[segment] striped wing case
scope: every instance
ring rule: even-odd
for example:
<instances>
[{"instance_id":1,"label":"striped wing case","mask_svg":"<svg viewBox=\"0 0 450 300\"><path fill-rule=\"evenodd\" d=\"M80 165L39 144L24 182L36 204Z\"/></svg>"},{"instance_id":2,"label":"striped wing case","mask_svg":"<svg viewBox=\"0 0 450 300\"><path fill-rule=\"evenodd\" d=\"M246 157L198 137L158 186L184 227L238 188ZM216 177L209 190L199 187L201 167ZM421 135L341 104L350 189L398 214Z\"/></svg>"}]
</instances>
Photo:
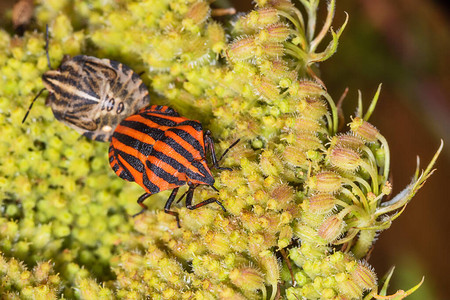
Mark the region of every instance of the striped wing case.
<instances>
[{"instance_id":1,"label":"striped wing case","mask_svg":"<svg viewBox=\"0 0 450 300\"><path fill-rule=\"evenodd\" d=\"M143 109L138 113L123 120L117 127L113 135L109 151L109 160L111 166L118 176L129 181L134 181L144 188L148 194L154 194L164 190L173 189L188 183L214 185L214 179L206 163L204 138L201 124L197 121L181 117L172 109L166 106L158 106L154 105Z\"/></svg>"},{"instance_id":2,"label":"striped wing case","mask_svg":"<svg viewBox=\"0 0 450 300\"><path fill-rule=\"evenodd\" d=\"M115 128L124 118L135 113L140 109L148 105L150 101L148 90L138 75L127 66L118 62L107 59L101 59L89 56L81 55L65 59L57 70L48 70L42 77L45 88L50 92L47 101L57 119L78 131L87 137L99 141L110 141Z\"/></svg>"}]
</instances>

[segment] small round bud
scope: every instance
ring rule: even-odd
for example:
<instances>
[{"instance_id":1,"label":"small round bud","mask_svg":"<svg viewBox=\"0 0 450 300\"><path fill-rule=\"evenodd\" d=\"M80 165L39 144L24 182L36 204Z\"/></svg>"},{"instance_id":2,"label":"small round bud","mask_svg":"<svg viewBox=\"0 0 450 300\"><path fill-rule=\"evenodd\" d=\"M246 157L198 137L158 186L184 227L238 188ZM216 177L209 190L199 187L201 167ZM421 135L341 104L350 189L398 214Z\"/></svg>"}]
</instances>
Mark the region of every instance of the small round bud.
<instances>
[{"instance_id":1,"label":"small round bud","mask_svg":"<svg viewBox=\"0 0 450 300\"><path fill-rule=\"evenodd\" d=\"M330 243L337 239L342 233L345 225L342 219L337 215L332 215L323 222L318 231L318 235L328 242Z\"/></svg>"},{"instance_id":2,"label":"small round bud","mask_svg":"<svg viewBox=\"0 0 450 300\"><path fill-rule=\"evenodd\" d=\"M359 285L345 275L344 274L343 278L346 278L338 283L338 286L339 292L345 296L349 297L351 299L360 299L363 293L363 290L358 286ZM337 275L336 274L337 279L339 276Z\"/></svg>"},{"instance_id":3,"label":"small round bud","mask_svg":"<svg viewBox=\"0 0 450 300\"><path fill-rule=\"evenodd\" d=\"M356 268L351 274L352 279L363 289L366 290L370 290L376 288L377 284L377 278L374 272L370 266L368 266L368 264L364 262L359 262Z\"/></svg>"},{"instance_id":4,"label":"small round bud","mask_svg":"<svg viewBox=\"0 0 450 300\"><path fill-rule=\"evenodd\" d=\"M260 159L260 168L264 175L269 175L278 176L283 170L283 165L279 157L274 153L270 150L266 150L261 154Z\"/></svg>"},{"instance_id":5,"label":"small round bud","mask_svg":"<svg viewBox=\"0 0 450 300\"><path fill-rule=\"evenodd\" d=\"M267 250L268 251L264 251L259 254L259 263L261 264L265 271L265 276L266 282L267 282L273 286L276 286L280 277L280 266L276 257L271 251Z\"/></svg>"},{"instance_id":6,"label":"small round bud","mask_svg":"<svg viewBox=\"0 0 450 300\"><path fill-rule=\"evenodd\" d=\"M360 159L360 155L356 151L349 148L337 147L332 147L329 152L328 158L331 164L335 167L343 171L352 173L356 171L359 167Z\"/></svg>"},{"instance_id":7,"label":"small round bud","mask_svg":"<svg viewBox=\"0 0 450 300\"><path fill-rule=\"evenodd\" d=\"M235 40L229 47L228 51L227 52L228 56L231 60L232 61L241 61L253 58L255 54L255 52L256 46L254 37L250 36L251 37L247 37Z\"/></svg>"},{"instance_id":8,"label":"small round bud","mask_svg":"<svg viewBox=\"0 0 450 300\"><path fill-rule=\"evenodd\" d=\"M274 81L278 80L283 77L285 77L287 73L288 75L289 69L286 62L281 60L263 60L259 62L258 66L261 73L265 76L269 78Z\"/></svg>"},{"instance_id":9,"label":"small round bud","mask_svg":"<svg viewBox=\"0 0 450 300\"><path fill-rule=\"evenodd\" d=\"M336 204L335 204L337 199L335 197L328 193L320 193L309 197L307 204L308 202L308 209L313 211L324 212L330 211L330 210L334 208Z\"/></svg>"},{"instance_id":10,"label":"small round bud","mask_svg":"<svg viewBox=\"0 0 450 300\"><path fill-rule=\"evenodd\" d=\"M279 42L283 42L289 37L290 33L290 28L286 25L281 23L277 23L271 25L264 29L259 32L258 37L259 41L264 42L264 41Z\"/></svg>"},{"instance_id":11,"label":"small round bud","mask_svg":"<svg viewBox=\"0 0 450 300\"><path fill-rule=\"evenodd\" d=\"M308 187L315 191L327 193L335 193L341 189L341 177L337 173L329 171L324 171L308 178L307 183Z\"/></svg>"},{"instance_id":12,"label":"small round bud","mask_svg":"<svg viewBox=\"0 0 450 300\"><path fill-rule=\"evenodd\" d=\"M269 7L267 8L263 8L255 10L252 11L243 18L243 26L247 28L257 29L266 27L279 21L279 18L277 10L273 8Z\"/></svg>"},{"instance_id":13,"label":"small round bud","mask_svg":"<svg viewBox=\"0 0 450 300\"><path fill-rule=\"evenodd\" d=\"M287 247L291 242L291 240L293 236L293 232L292 228L288 225L286 225L282 227L279 234L277 245L280 249Z\"/></svg>"},{"instance_id":14,"label":"small round bud","mask_svg":"<svg viewBox=\"0 0 450 300\"><path fill-rule=\"evenodd\" d=\"M259 289L264 289L264 279L261 273L257 270L253 268L249 267L242 267L238 268L232 270L229 274L230 279L233 284L239 288L244 291L255 291Z\"/></svg>"},{"instance_id":15,"label":"small round bud","mask_svg":"<svg viewBox=\"0 0 450 300\"><path fill-rule=\"evenodd\" d=\"M259 76L261 77L255 77L254 81L253 79L253 84L256 90L255 92L262 98L268 102L268 103L272 103L276 99L280 98L280 92L277 86L273 81L268 78L264 76Z\"/></svg>"},{"instance_id":16,"label":"small round bud","mask_svg":"<svg viewBox=\"0 0 450 300\"><path fill-rule=\"evenodd\" d=\"M350 129L356 134L361 137L368 142L374 142L378 139L379 132L373 125L359 117L355 117L350 124Z\"/></svg>"},{"instance_id":17,"label":"small round bud","mask_svg":"<svg viewBox=\"0 0 450 300\"><path fill-rule=\"evenodd\" d=\"M295 146L299 149L305 151L311 150L322 149L323 147L321 140L313 133L305 132L300 132L295 136L296 138L293 144Z\"/></svg>"},{"instance_id":18,"label":"small round bud","mask_svg":"<svg viewBox=\"0 0 450 300\"><path fill-rule=\"evenodd\" d=\"M324 91L322 86L317 83L313 81L305 80L300 80L295 83L295 85L292 85L290 89L289 88L289 92L292 96L300 98L309 97L318 97L324 94L325 91Z\"/></svg>"},{"instance_id":19,"label":"small round bud","mask_svg":"<svg viewBox=\"0 0 450 300\"><path fill-rule=\"evenodd\" d=\"M185 16L187 19L191 19L192 20L194 24L198 25L202 23L209 17L210 11L210 7L208 2L200 2L200 1L196 3L192 5L191 5L189 10Z\"/></svg>"},{"instance_id":20,"label":"small round bud","mask_svg":"<svg viewBox=\"0 0 450 300\"><path fill-rule=\"evenodd\" d=\"M230 242L228 238L225 234L223 234L216 232L210 231L205 237L205 242L209 251L221 255L225 255L232 250L229 246Z\"/></svg>"},{"instance_id":21,"label":"small round bud","mask_svg":"<svg viewBox=\"0 0 450 300\"><path fill-rule=\"evenodd\" d=\"M226 46L226 39L225 32L223 28L220 24L216 23L212 23L208 24L207 31L207 35L210 41L212 46L212 50L216 53L220 53Z\"/></svg>"},{"instance_id":22,"label":"small round bud","mask_svg":"<svg viewBox=\"0 0 450 300\"><path fill-rule=\"evenodd\" d=\"M279 184L271 191L270 196L278 202L283 204L287 204L291 202L294 198L294 191L292 187L287 184Z\"/></svg>"},{"instance_id":23,"label":"small round bud","mask_svg":"<svg viewBox=\"0 0 450 300\"><path fill-rule=\"evenodd\" d=\"M284 160L285 161L290 164L296 166L302 166L306 168L308 165L308 163L306 155L302 150L297 148L298 147L291 146L287 146L283 152L282 156Z\"/></svg>"},{"instance_id":24,"label":"small round bud","mask_svg":"<svg viewBox=\"0 0 450 300\"><path fill-rule=\"evenodd\" d=\"M281 58L284 54L284 48L283 44L276 42L272 42L268 41L260 44L256 47L256 51L255 53L257 57L260 57L272 59L276 59Z\"/></svg>"},{"instance_id":25,"label":"small round bud","mask_svg":"<svg viewBox=\"0 0 450 300\"><path fill-rule=\"evenodd\" d=\"M294 128L295 130L300 132L317 133L323 132L325 129L324 125L315 119L310 118L307 116L303 116L296 119L295 122Z\"/></svg>"},{"instance_id":26,"label":"small round bud","mask_svg":"<svg viewBox=\"0 0 450 300\"><path fill-rule=\"evenodd\" d=\"M338 147L343 147L358 150L364 145L364 142L360 137L353 134L344 134L342 135L337 135L332 138L331 143L331 147L337 146Z\"/></svg>"}]
</instances>

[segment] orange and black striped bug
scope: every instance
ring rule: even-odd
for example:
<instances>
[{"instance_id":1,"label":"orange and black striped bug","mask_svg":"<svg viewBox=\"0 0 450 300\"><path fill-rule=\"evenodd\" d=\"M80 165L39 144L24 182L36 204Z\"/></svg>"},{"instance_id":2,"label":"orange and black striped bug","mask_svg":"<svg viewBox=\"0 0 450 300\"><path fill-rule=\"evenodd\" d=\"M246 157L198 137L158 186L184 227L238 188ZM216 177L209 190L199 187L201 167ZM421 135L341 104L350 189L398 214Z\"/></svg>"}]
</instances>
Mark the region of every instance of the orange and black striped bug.
<instances>
[{"instance_id":1,"label":"orange and black striped bug","mask_svg":"<svg viewBox=\"0 0 450 300\"><path fill-rule=\"evenodd\" d=\"M209 130L204 132L200 122L182 117L174 110L166 106L152 105L141 110L137 113L126 118L118 125L113 135L109 150L109 161L112 168L118 176L125 180L138 183L146 192L136 201L143 208L136 216L148 208L143 201L152 195L165 190L173 189L164 207L165 212L175 216L179 228L180 224L178 213L170 210L180 187L187 184L189 187L186 193L180 197L179 202L186 196L186 207L192 210L214 202L226 211L222 203L215 198L210 198L197 204L192 204L194 189L200 185L208 185L218 192L214 185L215 181L207 164L206 157L206 151L210 153L212 164L218 170L232 170L228 168L220 167L219 163L223 157L240 140L235 141L217 160L213 141Z\"/></svg>"},{"instance_id":2,"label":"orange and black striped bug","mask_svg":"<svg viewBox=\"0 0 450 300\"><path fill-rule=\"evenodd\" d=\"M55 118L89 138L98 141L109 141L117 125L126 117L135 113L150 103L150 99L148 89L137 74L127 66L115 61L83 55L71 57L65 56L58 69L45 72L42 77L44 87L32 101L22 123L24 123L35 101L46 88L49 92L46 104L51 106ZM48 28L47 26L46 50L48 65L51 69L48 51Z\"/></svg>"}]
</instances>

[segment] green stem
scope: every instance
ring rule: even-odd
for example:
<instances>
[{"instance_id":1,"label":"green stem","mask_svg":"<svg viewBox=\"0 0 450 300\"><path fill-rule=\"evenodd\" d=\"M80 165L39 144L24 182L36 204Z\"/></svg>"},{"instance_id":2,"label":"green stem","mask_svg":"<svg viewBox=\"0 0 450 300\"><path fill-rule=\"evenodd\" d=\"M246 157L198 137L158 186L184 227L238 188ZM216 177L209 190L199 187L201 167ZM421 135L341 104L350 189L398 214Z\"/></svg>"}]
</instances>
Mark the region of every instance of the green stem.
<instances>
[{"instance_id":1,"label":"green stem","mask_svg":"<svg viewBox=\"0 0 450 300\"><path fill-rule=\"evenodd\" d=\"M305 62L307 61L307 54L301 49L295 45L289 42L285 42L284 44L285 48L285 53L295 57L299 60Z\"/></svg>"},{"instance_id":2,"label":"green stem","mask_svg":"<svg viewBox=\"0 0 450 300\"><path fill-rule=\"evenodd\" d=\"M366 162L362 159L361 159L359 163L360 166L370 174L372 181L373 193L374 191L375 195L378 195L379 187L378 180L378 176L374 169Z\"/></svg>"},{"instance_id":3,"label":"green stem","mask_svg":"<svg viewBox=\"0 0 450 300\"><path fill-rule=\"evenodd\" d=\"M370 149L370 148L364 145L360 148L367 154L369 160L372 167L373 169L376 165L376 161L375 157L373 153Z\"/></svg>"},{"instance_id":4,"label":"green stem","mask_svg":"<svg viewBox=\"0 0 450 300\"><path fill-rule=\"evenodd\" d=\"M352 181L348 179L344 178L342 178L342 181L343 183L351 186L354 192L355 193L359 196L360 200L355 203L356 204L361 203L366 211L369 211L369 208L366 197L365 196L362 192L360 188ZM353 192L350 193L353 194ZM345 190L344 188L343 190Z\"/></svg>"},{"instance_id":5,"label":"green stem","mask_svg":"<svg viewBox=\"0 0 450 300\"><path fill-rule=\"evenodd\" d=\"M352 252L355 256L355 257L360 259L364 257L368 252L373 244L374 240L376 236L376 230L362 230L360 233L358 238L355 244L352 248Z\"/></svg>"},{"instance_id":6,"label":"green stem","mask_svg":"<svg viewBox=\"0 0 450 300\"><path fill-rule=\"evenodd\" d=\"M283 17L287 19L294 25L298 32L300 34L303 36L303 40L305 36L304 28L303 30L304 24L302 27L299 23L294 17L287 13L283 11L278 11L278 14ZM304 22L302 21L301 21L302 23Z\"/></svg>"},{"instance_id":7,"label":"green stem","mask_svg":"<svg viewBox=\"0 0 450 300\"><path fill-rule=\"evenodd\" d=\"M310 46L310 52L314 52L327 33L331 25L334 16L335 10L335 0L333 0L329 2L328 7L328 12L325 24L324 25L319 33L314 40L311 41Z\"/></svg>"},{"instance_id":8,"label":"green stem","mask_svg":"<svg viewBox=\"0 0 450 300\"><path fill-rule=\"evenodd\" d=\"M368 182L358 176L352 176L350 179L357 182L362 184L367 191L367 192L371 192L372 190L372 189Z\"/></svg>"},{"instance_id":9,"label":"green stem","mask_svg":"<svg viewBox=\"0 0 450 300\"><path fill-rule=\"evenodd\" d=\"M305 50L307 50L308 46L308 45L305 38L304 33L303 35L297 31L292 29L289 30L289 31L291 35L295 35L294 36L299 38L300 39L300 43L301 47Z\"/></svg>"},{"instance_id":10,"label":"green stem","mask_svg":"<svg viewBox=\"0 0 450 300\"><path fill-rule=\"evenodd\" d=\"M333 100L329 94L328 93L324 93L324 96L327 100L330 106L331 111L333 120L333 124L332 127L333 129L331 133L330 131L330 135L335 135L337 131L338 123L338 115L336 106Z\"/></svg>"},{"instance_id":11,"label":"green stem","mask_svg":"<svg viewBox=\"0 0 450 300\"><path fill-rule=\"evenodd\" d=\"M310 1L309 2L309 6L305 6L306 9L308 14L308 33L307 31L309 41L312 41L314 36L316 25L317 18L316 20L317 13L317 9L319 2L318 0L312 0Z\"/></svg>"},{"instance_id":12,"label":"green stem","mask_svg":"<svg viewBox=\"0 0 450 300\"><path fill-rule=\"evenodd\" d=\"M301 13L295 6L293 9L293 10L295 14L296 15L298 20L300 23L303 34L304 32L304 28L305 28L303 15Z\"/></svg>"}]
</instances>

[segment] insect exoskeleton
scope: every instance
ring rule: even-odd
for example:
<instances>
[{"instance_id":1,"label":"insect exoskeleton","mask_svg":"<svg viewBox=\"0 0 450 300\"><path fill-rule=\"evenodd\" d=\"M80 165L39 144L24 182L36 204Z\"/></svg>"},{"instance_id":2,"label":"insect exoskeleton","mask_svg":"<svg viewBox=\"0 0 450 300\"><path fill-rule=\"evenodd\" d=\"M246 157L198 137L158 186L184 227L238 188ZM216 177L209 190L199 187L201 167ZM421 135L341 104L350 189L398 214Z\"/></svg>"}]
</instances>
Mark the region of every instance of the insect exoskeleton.
<instances>
[{"instance_id":1,"label":"insect exoskeleton","mask_svg":"<svg viewBox=\"0 0 450 300\"><path fill-rule=\"evenodd\" d=\"M217 191L214 186L215 180L206 162L206 152L209 151L212 163L216 169L225 170L232 170L228 168L220 167L219 163L230 148L237 144L238 140L231 145L218 160L216 157L213 140L209 131L204 132L200 122L182 117L174 110L166 106L152 105L141 110L137 113L126 118L118 125L113 135L109 150L109 161L112 168L118 176L125 180L135 182L145 189L145 193L136 201L143 209L137 215L143 212L148 207L142 202L147 198L152 195L165 190L174 189L165 204L164 211L176 217L178 227L180 227L178 213L170 210L172 204L180 187L187 184L189 187L186 193L180 197L179 201L186 195L186 207L191 210L215 202L226 212L221 202L213 197L196 204L192 203L194 189L200 185L208 185Z\"/></svg>"},{"instance_id":2,"label":"insect exoskeleton","mask_svg":"<svg viewBox=\"0 0 450 300\"><path fill-rule=\"evenodd\" d=\"M78 131L90 139L101 141L109 141L117 125L126 117L136 112L143 107L147 106L150 101L148 89L137 74L125 65L115 61L82 55L64 60L58 70L48 70L42 77L44 85L49 92L47 103L52 109L55 118Z\"/></svg>"},{"instance_id":3,"label":"insect exoskeleton","mask_svg":"<svg viewBox=\"0 0 450 300\"><path fill-rule=\"evenodd\" d=\"M40 95L43 90L47 89L49 93L46 103L53 111L55 118L89 138L98 141L110 141L115 128L123 119L135 113L150 103L150 99L148 89L139 76L127 66L116 61L83 55L73 57L65 56L58 69L45 72L42 77L45 88L41 90L32 102L22 122L25 121L34 102ZM47 38L46 51L48 56L48 36ZM48 65L51 70L49 58Z\"/></svg>"}]
</instances>

